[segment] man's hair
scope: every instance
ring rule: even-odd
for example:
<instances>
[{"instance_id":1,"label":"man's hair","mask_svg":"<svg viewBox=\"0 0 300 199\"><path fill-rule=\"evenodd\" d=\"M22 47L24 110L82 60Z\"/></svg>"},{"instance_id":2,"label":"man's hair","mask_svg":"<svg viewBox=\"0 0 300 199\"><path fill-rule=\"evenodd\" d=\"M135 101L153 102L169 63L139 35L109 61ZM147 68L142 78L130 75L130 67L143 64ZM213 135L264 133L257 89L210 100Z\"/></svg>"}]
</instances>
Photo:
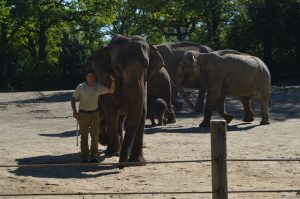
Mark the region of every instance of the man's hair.
<instances>
[{"instance_id":1,"label":"man's hair","mask_svg":"<svg viewBox=\"0 0 300 199\"><path fill-rule=\"evenodd\" d=\"M93 69L89 68L88 70L87 68L85 75L89 75L87 74L91 73L93 74L96 75L95 71Z\"/></svg>"}]
</instances>

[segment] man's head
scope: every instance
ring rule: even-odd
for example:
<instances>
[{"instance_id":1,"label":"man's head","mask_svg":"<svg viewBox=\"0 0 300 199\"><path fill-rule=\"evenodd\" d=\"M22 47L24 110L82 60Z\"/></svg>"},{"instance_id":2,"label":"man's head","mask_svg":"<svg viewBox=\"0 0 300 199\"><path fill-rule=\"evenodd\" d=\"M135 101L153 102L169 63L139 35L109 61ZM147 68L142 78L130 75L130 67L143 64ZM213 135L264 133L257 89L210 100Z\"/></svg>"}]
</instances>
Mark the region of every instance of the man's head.
<instances>
[{"instance_id":1,"label":"man's head","mask_svg":"<svg viewBox=\"0 0 300 199\"><path fill-rule=\"evenodd\" d=\"M88 69L85 74L86 74L85 77L88 84L89 85L93 85L95 83L96 75L95 71L92 69Z\"/></svg>"}]
</instances>

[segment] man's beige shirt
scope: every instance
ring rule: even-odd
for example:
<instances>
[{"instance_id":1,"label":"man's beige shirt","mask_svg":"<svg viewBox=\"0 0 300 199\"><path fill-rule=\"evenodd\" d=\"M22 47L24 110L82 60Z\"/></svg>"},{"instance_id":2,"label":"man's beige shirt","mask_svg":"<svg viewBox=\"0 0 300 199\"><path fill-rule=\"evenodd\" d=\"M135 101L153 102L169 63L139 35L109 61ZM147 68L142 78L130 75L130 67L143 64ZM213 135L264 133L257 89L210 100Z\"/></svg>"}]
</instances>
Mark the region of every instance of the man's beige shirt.
<instances>
[{"instance_id":1,"label":"man's beige shirt","mask_svg":"<svg viewBox=\"0 0 300 199\"><path fill-rule=\"evenodd\" d=\"M76 89L73 95L73 96L75 100L79 101L79 110L92 111L97 109L98 107L98 96L109 92L109 88L108 88L101 84L97 83L96 83L92 86L90 86L85 82L80 84L76 87Z\"/></svg>"}]
</instances>

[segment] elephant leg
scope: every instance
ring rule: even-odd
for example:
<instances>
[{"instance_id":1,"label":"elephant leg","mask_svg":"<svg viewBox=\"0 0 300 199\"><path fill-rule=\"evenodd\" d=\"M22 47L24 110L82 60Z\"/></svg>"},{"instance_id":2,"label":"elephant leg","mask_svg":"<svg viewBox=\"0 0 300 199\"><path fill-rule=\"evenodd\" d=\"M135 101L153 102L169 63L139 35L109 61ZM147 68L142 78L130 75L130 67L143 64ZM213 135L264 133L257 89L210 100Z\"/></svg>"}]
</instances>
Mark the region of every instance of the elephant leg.
<instances>
[{"instance_id":1,"label":"elephant leg","mask_svg":"<svg viewBox=\"0 0 300 199\"><path fill-rule=\"evenodd\" d=\"M183 105L183 104L182 102L178 102L177 98L178 94L177 88L172 86L172 93L171 102L175 107L177 111L180 111L182 109Z\"/></svg>"},{"instance_id":2,"label":"elephant leg","mask_svg":"<svg viewBox=\"0 0 300 199\"><path fill-rule=\"evenodd\" d=\"M199 91L197 99L195 106L195 111L197 112L201 112L203 111L204 103L205 94L205 90L199 89Z\"/></svg>"},{"instance_id":3,"label":"elephant leg","mask_svg":"<svg viewBox=\"0 0 300 199\"><path fill-rule=\"evenodd\" d=\"M104 146L106 146L108 143L107 133L106 122L104 118L101 118L99 124L99 143Z\"/></svg>"},{"instance_id":4,"label":"elephant leg","mask_svg":"<svg viewBox=\"0 0 300 199\"><path fill-rule=\"evenodd\" d=\"M261 103L261 109L262 119L260 123L260 125L266 125L270 124L269 117L270 119L269 114L268 108L269 104L269 96L264 96L260 99L259 100Z\"/></svg>"},{"instance_id":5,"label":"elephant leg","mask_svg":"<svg viewBox=\"0 0 300 199\"><path fill-rule=\"evenodd\" d=\"M119 118L118 126L119 132L118 130L119 134L120 144L122 144L123 140L123 128L125 124L126 116L125 115L121 115Z\"/></svg>"},{"instance_id":6,"label":"elephant leg","mask_svg":"<svg viewBox=\"0 0 300 199\"><path fill-rule=\"evenodd\" d=\"M204 120L200 123L199 127L208 127L210 126L210 122L212 114L212 112L214 109L215 105L221 94L219 93L222 93L218 90L217 90L213 92L208 91L206 103L204 113Z\"/></svg>"},{"instance_id":7,"label":"elephant leg","mask_svg":"<svg viewBox=\"0 0 300 199\"><path fill-rule=\"evenodd\" d=\"M252 108L250 102L251 97L241 97L239 98L242 103L244 110L244 116L245 114L243 121L246 122L250 122L254 121L254 113Z\"/></svg>"},{"instance_id":8,"label":"elephant leg","mask_svg":"<svg viewBox=\"0 0 300 199\"><path fill-rule=\"evenodd\" d=\"M176 118L174 110L173 112L169 113L167 113L167 119L168 117L167 121L166 119L167 123L176 123Z\"/></svg>"},{"instance_id":9,"label":"elephant leg","mask_svg":"<svg viewBox=\"0 0 300 199\"><path fill-rule=\"evenodd\" d=\"M155 119L154 118L154 114L152 113L150 115L150 119L152 124L150 125L155 126L156 126Z\"/></svg>"},{"instance_id":10,"label":"elephant leg","mask_svg":"<svg viewBox=\"0 0 300 199\"><path fill-rule=\"evenodd\" d=\"M132 105L127 108L131 111L127 113L126 126L126 130L122 145L121 152L119 160L119 162L127 162L129 158L129 157L133 157L131 153L133 152L132 148L134 147L135 149L135 156L137 160L139 155L136 154L142 154L142 144L143 140L136 141L137 137L139 138L137 139L143 139L144 128L145 124L145 111L144 106L139 106L133 103L132 104ZM120 165L119 168L120 169L124 168L126 166ZM141 121L143 122L141 125ZM139 146L135 146L136 144ZM143 134L141 135L138 134Z\"/></svg>"},{"instance_id":11,"label":"elephant leg","mask_svg":"<svg viewBox=\"0 0 300 199\"><path fill-rule=\"evenodd\" d=\"M107 120L108 141L108 144L107 149L105 153L106 156L117 156L119 155L121 146L120 139L119 126L118 128L119 117L117 113L110 113L110 115Z\"/></svg>"},{"instance_id":12,"label":"elephant leg","mask_svg":"<svg viewBox=\"0 0 300 199\"><path fill-rule=\"evenodd\" d=\"M145 122L145 109L143 109L140 121L137 129L132 148L130 155L129 162L136 162L145 163L146 161L143 155L143 141ZM141 164L144 165L146 164Z\"/></svg>"},{"instance_id":13,"label":"elephant leg","mask_svg":"<svg viewBox=\"0 0 300 199\"><path fill-rule=\"evenodd\" d=\"M168 118L167 122L170 123L176 123L176 118L175 113L172 107L171 99L172 98L168 97L164 100L167 102L167 114L168 112L167 116ZM162 114L162 118L163 120L164 113Z\"/></svg>"},{"instance_id":14,"label":"elephant leg","mask_svg":"<svg viewBox=\"0 0 300 199\"><path fill-rule=\"evenodd\" d=\"M164 124L163 120L164 114L163 112L158 114L157 113L158 120L158 124L156 125L161 126Z\"/></svg>"},{"instance_id":15,"label":"elephant leg","mask_svg":"<svg viewBox=\"0 0 300 199\"><path fill-rule=\"evenodd\" d=\"M225 112L225 96L222 95L217 101L216 104L216 109L220 116L223 117L226 121L228 125L232 120L233 118L233 116Z\"/></svg>"}]
</instances>

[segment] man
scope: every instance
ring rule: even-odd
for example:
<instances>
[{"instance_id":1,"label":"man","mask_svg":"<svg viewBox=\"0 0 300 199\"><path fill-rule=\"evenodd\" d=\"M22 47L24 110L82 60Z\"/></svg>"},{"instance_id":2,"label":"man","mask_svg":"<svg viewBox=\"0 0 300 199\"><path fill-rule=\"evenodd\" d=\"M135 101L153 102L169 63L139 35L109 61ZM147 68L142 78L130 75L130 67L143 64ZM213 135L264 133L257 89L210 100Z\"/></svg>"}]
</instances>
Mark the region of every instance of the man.
<instances>
[{"instance_id":1,"label":"man","mask_svg":"<svg viewBox=\"0 0 300 199\"><path fill-rule=\"evenodd\" d=\"M86 163L89 162L88 132L90 131L91 138L90 161L93 163L97 163L99 162L97 158L98 151L99 133L99 122L98 101L98 97L103 94L110 93L115 93L115 78L111 75L110 77L112 81L110 88L108 88L101 84L95 82L95 71L89 69L86 73L86 81L78 85L73 95L71 100L71 104L73 111L73 116L78 120L79 124L81 139L81 153L82 163ZM76 107L76 101L79 101L79 112L77 112Z\"/></svg>"}]
</instances>

